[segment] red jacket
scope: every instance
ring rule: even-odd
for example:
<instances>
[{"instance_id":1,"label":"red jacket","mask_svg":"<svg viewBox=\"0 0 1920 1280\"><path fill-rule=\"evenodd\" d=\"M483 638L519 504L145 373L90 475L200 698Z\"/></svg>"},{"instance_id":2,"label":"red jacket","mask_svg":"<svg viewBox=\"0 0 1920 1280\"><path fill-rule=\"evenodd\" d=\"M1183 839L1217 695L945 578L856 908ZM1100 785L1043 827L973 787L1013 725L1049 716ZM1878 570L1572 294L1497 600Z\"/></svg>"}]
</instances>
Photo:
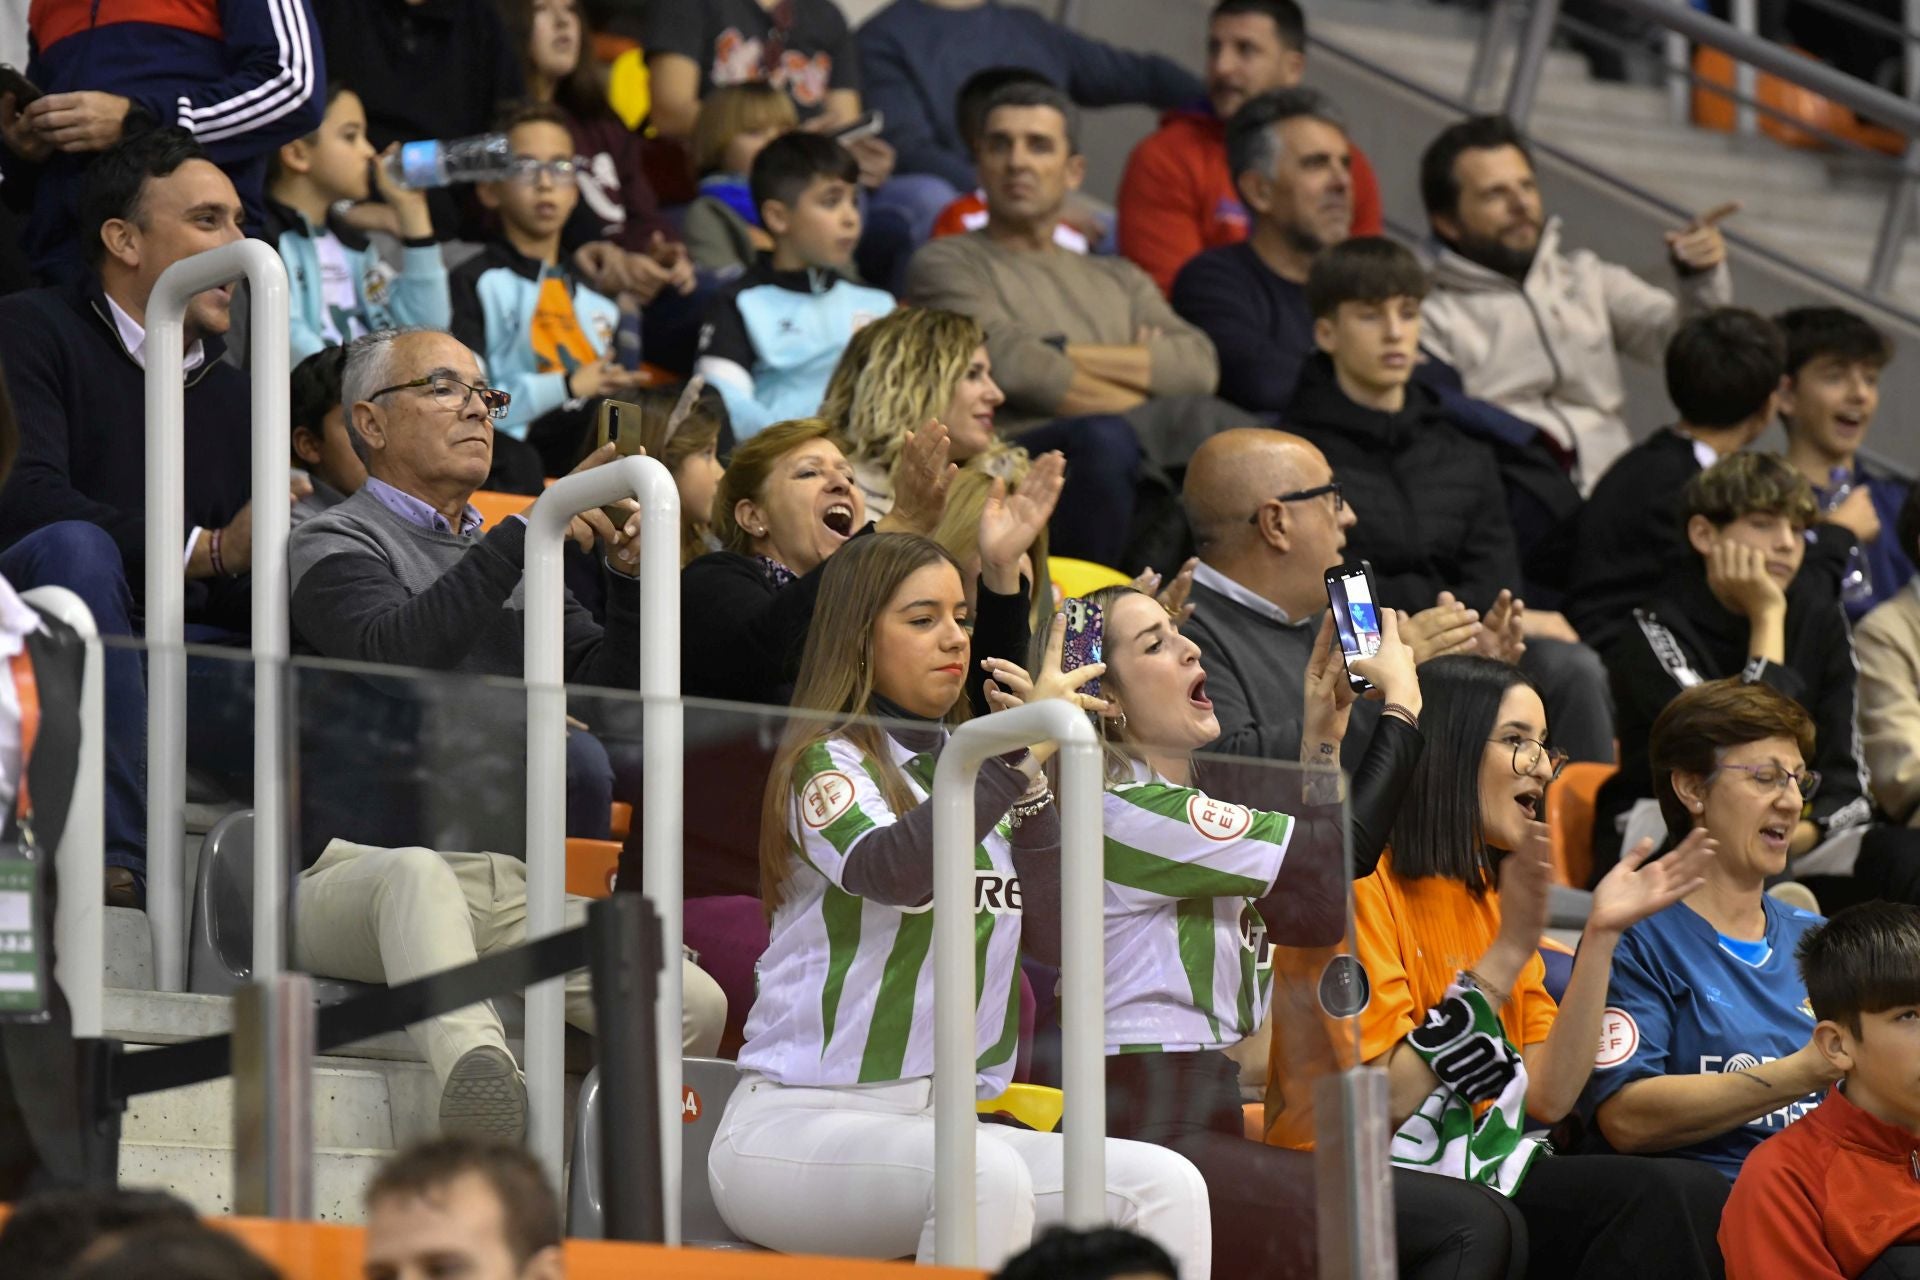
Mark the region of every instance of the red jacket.
<instances>
[{"instance_id":1,"label":"red jacket","mask_svg":"<svg viewBox=\"0 0 1920 1280\"><path fill-rule=\"evenodd\" d=\"M1814 1112L1756 1147L1746 1160L1724 1209L1718 1236L1729 1280L1853 1280L1893 1245L1920 1243L1920 1139L1877 1119L1848 1100L1837 1086Z\"/></svg>"},{"instance_id":2,"label":"red jacket","mask_svg":"<svg viewBox=\"0 0 1920 1280\"><path fill-rule=\"evenodd\" d=\"M1120 252L1145 270L1166 293L1182 265L1203 250L1242 241L1249 232L1249 218L1228 168L1225 145L1225 124L1209 112L1177 111L1164 115L1160 129L1137 145L1129 159L1118 194L1118 238ZM1375 237L1383 232L1382 202L1376 175L1362 150L1352 147L1353 216L1350 234Z\"/></svg>"}]
</instances>

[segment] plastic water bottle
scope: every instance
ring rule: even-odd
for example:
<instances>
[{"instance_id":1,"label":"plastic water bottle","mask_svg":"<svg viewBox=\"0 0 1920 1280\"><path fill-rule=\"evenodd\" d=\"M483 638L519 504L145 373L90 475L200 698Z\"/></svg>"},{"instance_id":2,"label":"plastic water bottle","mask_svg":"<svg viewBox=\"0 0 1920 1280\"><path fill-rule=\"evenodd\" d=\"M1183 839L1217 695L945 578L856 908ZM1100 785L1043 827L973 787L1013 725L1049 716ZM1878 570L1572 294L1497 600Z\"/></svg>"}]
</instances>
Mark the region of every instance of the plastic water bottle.
<instances>
[{"instance_id":1,"label":"plastic water bottle","mask_svg":"<svg viewBox=\"0 0 1920 1280\"><path fill-rule=\"evenodd\" d=\"M1843 599L1850 603L1860 603L1872 598L1874 587L1870 568L1863 548L1857 540L1849 549L1840 587ZM1830 470L1828 493L1822 507L1823 513L1830 515L1846 501L1854 489L1851 472L1848 468L1837 466Z\"/></svg>"},{"instance_id":2,"label":"plastic water bottle","mask_svg":"<svg viewBox=\"0 0 1920 1280\"><path fill-rule=\"evenodd\" d=\"M514 157L506 133L494 133L448 141L428 140L403 143L394 155L385 162L389 176L401 186L416 190L443 187L453 184L503 181L511 176Z\"/></svg>"}]
</instances>

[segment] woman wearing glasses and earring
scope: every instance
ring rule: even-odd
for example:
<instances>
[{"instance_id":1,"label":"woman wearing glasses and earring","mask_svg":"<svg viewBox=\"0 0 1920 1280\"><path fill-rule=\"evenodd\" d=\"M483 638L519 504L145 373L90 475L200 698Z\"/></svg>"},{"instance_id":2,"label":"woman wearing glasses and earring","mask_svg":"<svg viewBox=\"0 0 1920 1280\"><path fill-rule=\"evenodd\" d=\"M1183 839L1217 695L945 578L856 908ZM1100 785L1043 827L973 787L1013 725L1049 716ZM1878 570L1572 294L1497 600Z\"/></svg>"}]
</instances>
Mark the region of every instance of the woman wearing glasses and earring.
<instances>
[{"instance_id":1,"label":"woman wearing glasses and earring","mask_svg":"<svg viewBox=\"0 0 1920 1280\"><path fill-rule=\"evenodd\" d=\"M1785 872L1792 832L1821 778L1804 763L1813 750L1814 725L1798 704L1764 684L1724 679L1691 687L1673 700L1654 723L1650 748L1655 788L1672 840L1704 830L1718 847L1701 886L1683 900L1627 929L1616 950L1594 1073L1581 1106L1616 1151L1666 1154L1707 1162L1731 1180L1752 1148L1817 1105L1837 1075L1810 1041L1814 1020L1795 959L1797 944L1822 918L1779 902L1765 893L1766 881Z\"/></svg>"},{"instance_id":2,"label":"woman wearing glasses and earring","mask_svg":"<svg viewBox=\"0 0 1920 1280\"><path fill-rule=\"evenodd\" d=\"M1715 1235L1727 1179L1699 1163L1613 1155L1562 1156L1523 1132L1557 1123L1572 1112L1591 1073L1604 1020L1612 958L1625 931L1702 888L1715 851L1708 829L1696 828L1666 857L1650 862L1651 841L1631 852L1598 884L1569 983L1559 1003L1547 992L1538 951L1552 875L1549 832L1541 819L1545 789L1566 758L1551 746L1541 697L1516 667L1475 656L1447 656L1420 665L1426 745L1378 869L1355 883L1355 949L1369 980L1368 1002L1358 1016L1361 1059L1387 1070L1394 1164L1476 1182L1505 1196L1526 1225L1528 1274L1541 1277L1706 1277L1721 1272Z\"/></svg>"}]
</instances>

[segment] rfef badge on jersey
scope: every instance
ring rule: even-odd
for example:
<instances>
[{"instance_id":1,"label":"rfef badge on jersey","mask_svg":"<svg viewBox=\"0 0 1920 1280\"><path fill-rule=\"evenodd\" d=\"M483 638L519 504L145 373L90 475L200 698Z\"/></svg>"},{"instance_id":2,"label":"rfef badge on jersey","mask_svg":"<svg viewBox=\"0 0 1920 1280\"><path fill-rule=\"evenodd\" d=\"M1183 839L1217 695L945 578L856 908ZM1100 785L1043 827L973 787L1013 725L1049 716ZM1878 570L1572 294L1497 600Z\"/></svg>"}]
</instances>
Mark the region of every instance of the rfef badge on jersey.
<instances>
[{"instance_id":1,"label":"rfef badge on jersey","mask_svg":"<svg viewBox=\"0 0 1920 1280\"><path fill-rule=\"evenodd\" d=\"M1253 824L1251 811L1242 806L1221 801L1196 793L1188 799L1188 819L1195 830L1210 840L1222 843L1242 838Z\"/></svg>"},{"instance_id":2,"label":"rfef badge on jersey","mask_svg":"<svg viewBox=\"0 0 1920 1280\"><path fill-rule=\"evenodd\" d=\"M853 781L845 774L835 770L814 775L804 786L800 795L801 818L810 829L819 830L829 826L853 806L855 793Z\"/></svg>"}]
</instances>

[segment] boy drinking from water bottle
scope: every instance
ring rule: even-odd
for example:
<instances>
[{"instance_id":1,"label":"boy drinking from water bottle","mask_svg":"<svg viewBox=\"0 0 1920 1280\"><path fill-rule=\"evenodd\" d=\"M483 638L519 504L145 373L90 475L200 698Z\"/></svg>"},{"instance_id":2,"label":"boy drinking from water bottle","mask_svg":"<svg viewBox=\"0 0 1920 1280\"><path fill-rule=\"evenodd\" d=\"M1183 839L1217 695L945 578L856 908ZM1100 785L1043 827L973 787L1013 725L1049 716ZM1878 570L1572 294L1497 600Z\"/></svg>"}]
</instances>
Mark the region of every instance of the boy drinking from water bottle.
<instances>
[{"instance_id":1,"label":"boy drinking from water bottle","mask_svg":"<svg viewBox=\"0 0 1920 1280\"><path fill-rule=\"evenodd\" d=\"M270 163L266 235L286 264L291 290L289 313L292 359L296 364L326 347L341 346L370 331L406 325L445 329L450 319L448 277L432 227L426 196L392 182L368 138L365 111L358 95L336 82L329 87L326 111L318 131L280 147ZM337 203L366 201L376 181L403 244L398 272L371 249L364 235L331 216Z\"/></svg>"},{"instance_id":2,"label":"boy drinking from water bottle","mask_svg":"<svg viewBox=\"0 0 1920 1280\"><path fill-rule=\"evenodd\" d=\"M640 386L640 374L620 367L612 360L621 314L618 304L579 281L561 257L562 230L579 201L574 142L564 116L551 104L529 104L512 109L503 125L513 156L511 177L475 188L481 204L498 218L499 233L452 275L452 335L483 356L491 382L513 396L508 417L497 424L490 488L539 494L545 477L565 474L589 450L590 403Z\"/></svg>"},{"instance_id":3,"label":"boy drinking from water bottle","mask_svg":"<svg viewBox=\"0 0 1920 1280\"><path fill-rule=\"evenodd\" d=\"M1779 401L1782 424L1789 439L1785 457L1810 481L1822 516L1815 530L1824 548L1843 564L1846 613L1856 621L1878 604L1896 595L1916 571L1896 533L1897 517L1909 487L1887 474L1870 473L1857 459L1878 408L1880 374L1893 355L1886 335L1856 313L1836 307L1804 307L1788 310L1775 318L1787 341L1787 374Z\"/></svg>"}]
</instances>

